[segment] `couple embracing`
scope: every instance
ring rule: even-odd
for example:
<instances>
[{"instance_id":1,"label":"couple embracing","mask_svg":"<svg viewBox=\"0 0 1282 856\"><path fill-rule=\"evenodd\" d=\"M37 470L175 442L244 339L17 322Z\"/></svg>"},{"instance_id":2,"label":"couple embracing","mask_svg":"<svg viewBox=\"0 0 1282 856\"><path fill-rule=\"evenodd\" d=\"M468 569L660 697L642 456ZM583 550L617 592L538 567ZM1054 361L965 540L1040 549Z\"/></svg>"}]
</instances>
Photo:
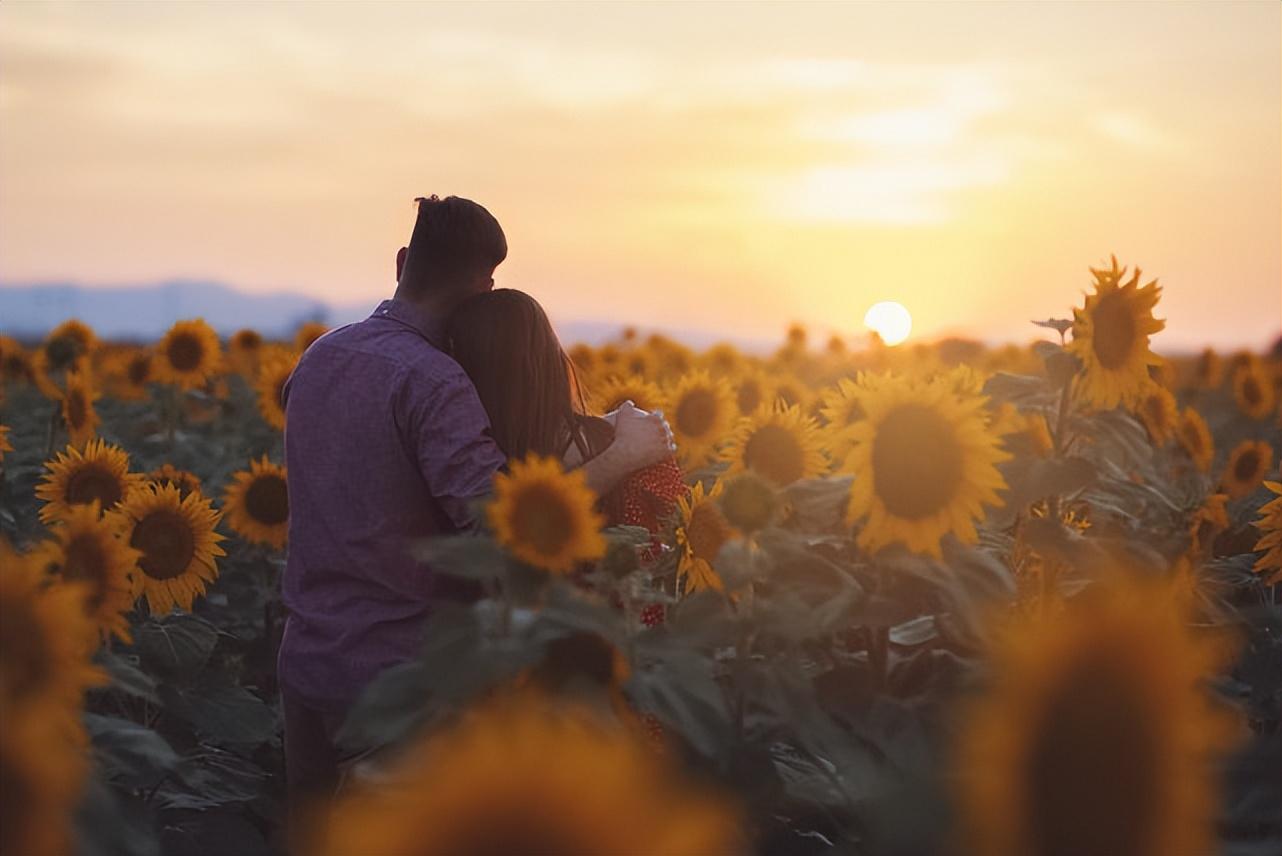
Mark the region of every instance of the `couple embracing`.
<instances>
[{"instance_id":1,"label":"couple embracing","mask_svg":"<svg viewBox=\"0 0 1282 856\"><path fill-rule=\"evenodd\" d=\"M626 403L604 418L587 416L575 373L540 305L524 292L494 288L493 272L508 254L500 223L482 206L460 197L418 199L417 218L409 244L397 253L397 291L365 320L329 332L308 347L284 389L286 413L285 450L290 500L289 551L281 588L288 615L278 660L290 801L328 795L337 787L342 759L333 739L347 712L363 688L385 668L414 658L420 650L425 620L438 602L468 597L468 590L412 559L408 548L422 538L474 529L478 499L489 493L495 473L529 454L552 456L583 470L588 485L601 497L619 489L641 469L659 467L680 487L671 432L661 413L645 413Z\"/></svg>"}]
</instances>

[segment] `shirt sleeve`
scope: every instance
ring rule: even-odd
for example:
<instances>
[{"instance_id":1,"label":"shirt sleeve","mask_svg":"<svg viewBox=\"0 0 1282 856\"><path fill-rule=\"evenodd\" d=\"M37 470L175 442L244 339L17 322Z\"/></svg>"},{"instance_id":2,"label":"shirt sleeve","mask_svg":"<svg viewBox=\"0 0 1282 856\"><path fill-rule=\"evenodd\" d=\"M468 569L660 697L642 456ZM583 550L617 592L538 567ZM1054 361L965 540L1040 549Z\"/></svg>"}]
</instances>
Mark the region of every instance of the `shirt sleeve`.
<instances>
[{"instance_id":1,"label":"shirt sleeve","mask_svg":"<svg viewBox=\"0 0 1282 856\"><path fill-rule=\"evenodd\" d=\"M476 500L491 492L494 475L506 465L506 458L491 436L488 417L471 382L461 368L450 361L435 378L420 368L410 371L402 391L407 417L405 425L408 429L407 447L416 458L420 472L432 496L457 529L468 530L477 526Z\"/></svg>"}]
</instances>

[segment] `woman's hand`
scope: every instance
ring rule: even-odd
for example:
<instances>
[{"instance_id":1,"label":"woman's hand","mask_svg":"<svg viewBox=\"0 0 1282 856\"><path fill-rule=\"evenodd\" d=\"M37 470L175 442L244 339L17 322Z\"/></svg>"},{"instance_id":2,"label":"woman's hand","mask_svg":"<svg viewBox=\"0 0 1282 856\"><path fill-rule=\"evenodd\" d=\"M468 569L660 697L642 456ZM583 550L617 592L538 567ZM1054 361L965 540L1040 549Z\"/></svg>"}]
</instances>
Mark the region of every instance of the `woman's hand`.
<instances>
[{"instance_id":1,"label":"woman's hand","mask_svg":"<svg viewBox=\"0 0 1282 856\"><path fill-rule=\"evenodd\" d=\"M659 462L671 456L676 449L671 430L661 411L647 413L636 408L631 401L627 401L612 414L615 427L615 441L605 450L582 467L589 485L599 495L605 494L630 473Z\"/></svg>"}]
</instances>

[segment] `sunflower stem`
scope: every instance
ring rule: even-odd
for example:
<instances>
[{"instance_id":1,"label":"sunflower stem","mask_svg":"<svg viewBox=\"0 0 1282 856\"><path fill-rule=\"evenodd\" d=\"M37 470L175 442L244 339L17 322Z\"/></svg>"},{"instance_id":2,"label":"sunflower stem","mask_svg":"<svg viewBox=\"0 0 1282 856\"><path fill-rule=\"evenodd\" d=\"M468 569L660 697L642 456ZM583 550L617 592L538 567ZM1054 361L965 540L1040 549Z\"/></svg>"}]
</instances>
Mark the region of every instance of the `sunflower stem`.
<instances>
[{"instance_id":1,"label":"sunflower stem","mask_svg":"<svg viewBox=\"0 0 1282 856\"><path fill-rule=\"evenodd\" d=\"M47 459L51 457L53 453L60 423L61 407L60 402L54 402L49 421L47 433L45 458Z\"/></svg>"}]
</instances>

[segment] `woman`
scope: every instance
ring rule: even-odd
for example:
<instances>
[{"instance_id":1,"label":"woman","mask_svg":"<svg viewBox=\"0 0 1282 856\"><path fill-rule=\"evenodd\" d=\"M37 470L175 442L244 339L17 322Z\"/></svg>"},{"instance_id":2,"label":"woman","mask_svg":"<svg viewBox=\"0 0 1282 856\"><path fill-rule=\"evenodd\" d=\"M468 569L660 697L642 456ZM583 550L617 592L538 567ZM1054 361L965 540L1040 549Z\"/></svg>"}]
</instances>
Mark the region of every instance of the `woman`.
<instances>
[{"instance_id":1,"label":"woman","mask_svg":"<svg viewBox=\"0 0 1282 856\"><path fill-rule=\"evenodd\" d=\"M542 307L526 293L509 289L497 289L466 300L451 316L447 330L452 355L471 378L491 422L493 437L509 459L521 459L533 454L563 459L567 466L576 466L600 453L612 443L615 431L609 419L587 415L582 391L572 363L565 354ZM656 533L686 488L678 465L672 459L634 474L601 501L610 525L641 525Z\"/></svg>"}]
</instances>

